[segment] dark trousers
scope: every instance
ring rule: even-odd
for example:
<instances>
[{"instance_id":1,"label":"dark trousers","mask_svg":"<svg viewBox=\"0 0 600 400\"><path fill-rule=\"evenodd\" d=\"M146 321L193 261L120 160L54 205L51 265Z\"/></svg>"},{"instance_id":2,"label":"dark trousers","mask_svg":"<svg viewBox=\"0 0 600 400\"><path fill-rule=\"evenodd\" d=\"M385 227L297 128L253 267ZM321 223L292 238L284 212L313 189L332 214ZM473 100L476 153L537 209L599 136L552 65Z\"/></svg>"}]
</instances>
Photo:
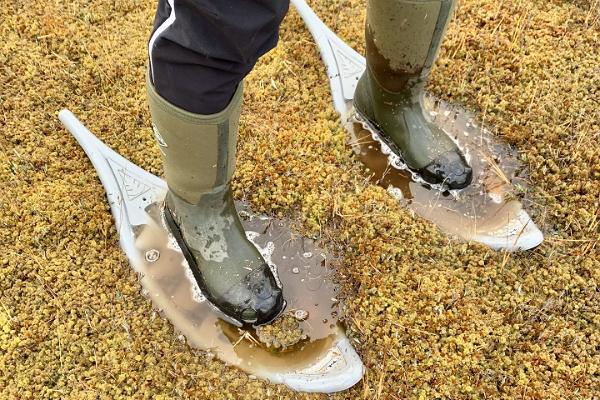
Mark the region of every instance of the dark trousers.
<instances>
[{"instance_id":1,"label":"dark trousers","mask_svg":"<svg viewBox=\"0 0 600 400\"><path fill-rule=\"evenodd\" d=\"M238 84L251 71L259 57L277 45L279 26L289 7L289 0L159 0L152 34L148 46L150 66L150 77L158 93L171 103L192 113L205 114L212 114L223 110L232 98Z\"/></svg>"}]
</instances>

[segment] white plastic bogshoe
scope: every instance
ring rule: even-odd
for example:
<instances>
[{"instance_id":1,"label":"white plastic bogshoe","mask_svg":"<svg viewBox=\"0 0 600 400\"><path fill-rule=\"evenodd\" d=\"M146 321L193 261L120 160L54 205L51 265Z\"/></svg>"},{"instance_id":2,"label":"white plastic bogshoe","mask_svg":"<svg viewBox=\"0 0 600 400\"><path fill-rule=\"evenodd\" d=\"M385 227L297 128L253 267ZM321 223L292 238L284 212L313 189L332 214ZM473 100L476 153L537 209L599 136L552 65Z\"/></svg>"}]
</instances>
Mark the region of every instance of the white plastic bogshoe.
<instances>
[{"instance_id":1,"label":"white plastic bogshoe","mask_svg":"<svg viewBox=\"0 0 600 400\"><path fill-rule=\"evenodd\" d=\"M330 393L347 389L363 378L364 366L341 328L333 327L327 339L308 347L313 350L301 350L299 355L292 355L289 363L292 367L286 366L286 361L263 350L239 342L232 345L219 330L217 317L212 311L203 296L198 296L186 278L174 282L175 278L185 277L184 273L176 272L188 266L179 248L170 242L168 246L156 247L157 237L166 237L165 227L156 223L156 217L151 217L148 210L163 200L167 190L165 181L135 165L112 150L95 136L68 110L62 110L59 114L59 119L76 139L89 157L105 189L118 232L120 244L135 271L139 273L144 291L163 315L167 317L192 345L211 352L228 364L237 366L253 376L275 383L282 383L297 391ZM268 224L268 218L256 218ZM311 297L301 293L300 297Z\"/></svg>"},{"instance_id":2,"label":"white plastic bogshoe","mask_svg":"<svg viewBox=\"0 0 600 400\"><path fill-rule=\"evenodd\" d=\"M352 102L358 81L366 67L366 60L343 41L325 25L307 4L304 0L290 0L304 21L317 44L326 67L332 95L334 107L348 127L347 121L354 117ZM453 229L442 229L460 236L464 240L482 243L496 250L513 251L527 250L538 246L543 240L542 233L518 201L511 201L501 208L500 213L487 220L477 222L476 226ZM386 147L374 132L373 139L382 145L382 149ZM430 213L417 211L421 216L430 219ZM394 160L390 158L390 165L394 165ZM432 222L439 223L436 219L431 218Z\"/></svg>"}]
</instances>

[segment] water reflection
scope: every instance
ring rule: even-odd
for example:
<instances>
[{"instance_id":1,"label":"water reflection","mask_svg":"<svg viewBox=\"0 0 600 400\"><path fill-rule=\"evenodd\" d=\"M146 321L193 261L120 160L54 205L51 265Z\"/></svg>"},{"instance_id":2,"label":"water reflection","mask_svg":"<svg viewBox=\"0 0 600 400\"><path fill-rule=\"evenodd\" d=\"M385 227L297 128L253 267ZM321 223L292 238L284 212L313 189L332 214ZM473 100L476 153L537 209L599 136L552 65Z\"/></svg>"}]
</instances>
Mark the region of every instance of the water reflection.
<instances>
[{"instance_id":1,"label":"water reflection","mask_svg":"<svg viewBox=\"0 0 600 400\"><path fill-rule=\"evenodd\" d=\"M336 287L331 279L330 258L309 239L292 235L287 222L273 219L253 217L242 203L237 204L245 228L254 243L272 264L276 266L288 305L287 310L299 315L298 321L307 339L284 351L278 351L265 347L257 341L253 329L245 331L218 318L211 306L203 297L194 283L183 256L173 238L167 232L162 222L160 204L154 202L145 210L150 217L149 224L136 227L136 247L139 252L143 271L141 282L147 297L151 298L163 316L168 318L192 346L211 352L226 363L240 367L247 372L258 376L293 371L309 365L329 350L338 335L344 335L337 325L339 312Z\"/></svg>"}]
</instances>

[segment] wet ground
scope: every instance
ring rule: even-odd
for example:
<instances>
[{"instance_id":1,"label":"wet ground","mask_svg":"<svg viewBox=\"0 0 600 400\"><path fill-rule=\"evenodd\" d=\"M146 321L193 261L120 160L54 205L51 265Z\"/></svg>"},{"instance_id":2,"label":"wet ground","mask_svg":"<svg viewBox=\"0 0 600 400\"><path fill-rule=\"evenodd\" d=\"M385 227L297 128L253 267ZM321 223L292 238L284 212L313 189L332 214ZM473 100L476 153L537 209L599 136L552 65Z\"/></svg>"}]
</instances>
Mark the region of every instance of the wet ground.
<instances>
[{"instance_id":1,"label":"wet ground","mask_svg":"<svg viewBox=\"0 0 600 400\"><path fill-rule=\"evenodd\" d=\"M340 261L336 270L347 329L368 370L359 385L332 398L418 399L425 398L589 399L597 397L600 366L598 327L600 152L598 138L600 115L597 47L599 34L597 1L520 1L461 0L428 85L434 95L470 111L519 152L519 159L528 167L530 189L524 204L546 235L545 243L524 255L493 252L484 246L450 239L434 225L405 208L383 188L371 182L357 155L347 148L347 134L331 105L326 73L313 40L293 8L283 23L279 47L262 59L247 80L235 180L236 197L251 203L256 213L291 218L296 232L319 238ZM67 106L110 147L152 173L161 174L160 155L152 136L144 91L147 41L153 21L155 1L2 2L0 11L0 244L0 397L9 399L184 398L326 398L293 392L281 385L270 385L181 342L171 323L153 312L152 303L140 294L140 282L122 253L103 189L84 153L55 118L58 110ZM330 27L359 52L363 51L364 1L312 1L312 6Z\"/></svg>"},{"instance_id":2,"label":"wet ground","mask_svg":"<svg viewBox=\"0 0 600 400\"><path fill-rule=\"evenodd\" d=\"M248 238L252 241L275 272L283 289L287 303L286 312L296 318L303 338L287 348L283 349L264 345L252 327L241 329L219 318L198 287L174 238L166 229L161 203L153 203L145 210L151 218L148 224L136 227L136 246L145 262L135 269L140 272L144 293L155 305L160 314L171 321L180 333L180 339L197 348L210 352L229 365L236 366L249 373L261 377L273 372L283 373L305 368L327 353L335 339L342 331L338 326L339 312L338 289L332 281L331 257L327 255L310 240L291 233L288 222L281 220L252 215L246 204L237 204ZM281 333L284 335L297 335L295 331Z\"/></svg>"},{"instance_id":3,"label":"wet ground","mask_svg":"<svg viewBox=\"0 0 600 400\"><path fill-rule=\"evenodd\" d=\"M344 126L351 135L348 144L366 167L365 173L370 176L371 181L384 187L405 206L420 216L432 222L448 233L458 236L464 240L475 240L477 235L483 235L500 230L513 218L521 208L519 201L525 198L528 190L528 178L525 165L519 160L517 151L494 135L486 127L480 126L472 114L457 106L452 106L445 102L430 96L423 98L424 112L431 122L437 124L454 140L465 155L473 170L473 182L466 189L449 191L426 183L416 174L412 173L402 161L369 126L356 117L353 109L349 103L350 113Z\"/></svg>"}]
</instances>

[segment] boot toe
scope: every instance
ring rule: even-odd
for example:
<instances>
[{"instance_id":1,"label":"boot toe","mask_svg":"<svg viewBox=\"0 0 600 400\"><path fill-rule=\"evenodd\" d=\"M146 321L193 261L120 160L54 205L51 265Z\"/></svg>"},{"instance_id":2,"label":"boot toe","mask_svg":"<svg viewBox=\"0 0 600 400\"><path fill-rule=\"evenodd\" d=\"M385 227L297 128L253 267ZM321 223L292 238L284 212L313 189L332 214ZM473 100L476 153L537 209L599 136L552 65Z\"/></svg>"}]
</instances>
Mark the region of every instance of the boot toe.
<instances>
[{"instance_id":1,"label":"boot toe","mask_svg":"<svg viewBox=\"0 0 600 400\"><path fill-rule=\"evenodd\" d=\"M255 308L257 313L257 318L253 325L261 325L269 323L276 319L283 311L285 309L286 303L283 298L282 291L278 289L273 291L273 295L266 299L260 301L255 304Z\"/></svg>"},{"instance_id":2,"label":"boot toe","mask_svg":"<svg viewBox=\"0 0 600 400\"><path fill-rule=\"evenodd\" d=\"M468 186L472 180L472 169L466 161L463 154L457 150L443 153L425 167L419 171L424 180L433 184L444 184L450 189L462 189Z\"/></svg>"},{"instance_id":3,"label":"boot toe","mask_svg":"<svg viewBox=\"0 0 600 400\"><path fill-rule=\"evenodd\" d=\"M227 303L223 307L228 315L245 324L260 325L268 323L275 319L283 310L286 304L283 298L282 289L278 286L274 276L268 265L264 264L252 271L245 277L243 281L235 285L223 296L223 301Z\"/></svg>"},{"instance_id":4,"label":"boot toe","mask_svg":"<svg viewBox=\"0 0 600 400\"><path fill-rule=\"evenodd\" d=\"M247 285L250 290L252 308L256 311L256 320L252 323L255 325L260 325L268 323L275 319L283 310L285 305L281 288L278 286L274 276L270 268L267 264L263 264L262 267L250 273L247 277Z\"/></svg>"}]
</instances>

